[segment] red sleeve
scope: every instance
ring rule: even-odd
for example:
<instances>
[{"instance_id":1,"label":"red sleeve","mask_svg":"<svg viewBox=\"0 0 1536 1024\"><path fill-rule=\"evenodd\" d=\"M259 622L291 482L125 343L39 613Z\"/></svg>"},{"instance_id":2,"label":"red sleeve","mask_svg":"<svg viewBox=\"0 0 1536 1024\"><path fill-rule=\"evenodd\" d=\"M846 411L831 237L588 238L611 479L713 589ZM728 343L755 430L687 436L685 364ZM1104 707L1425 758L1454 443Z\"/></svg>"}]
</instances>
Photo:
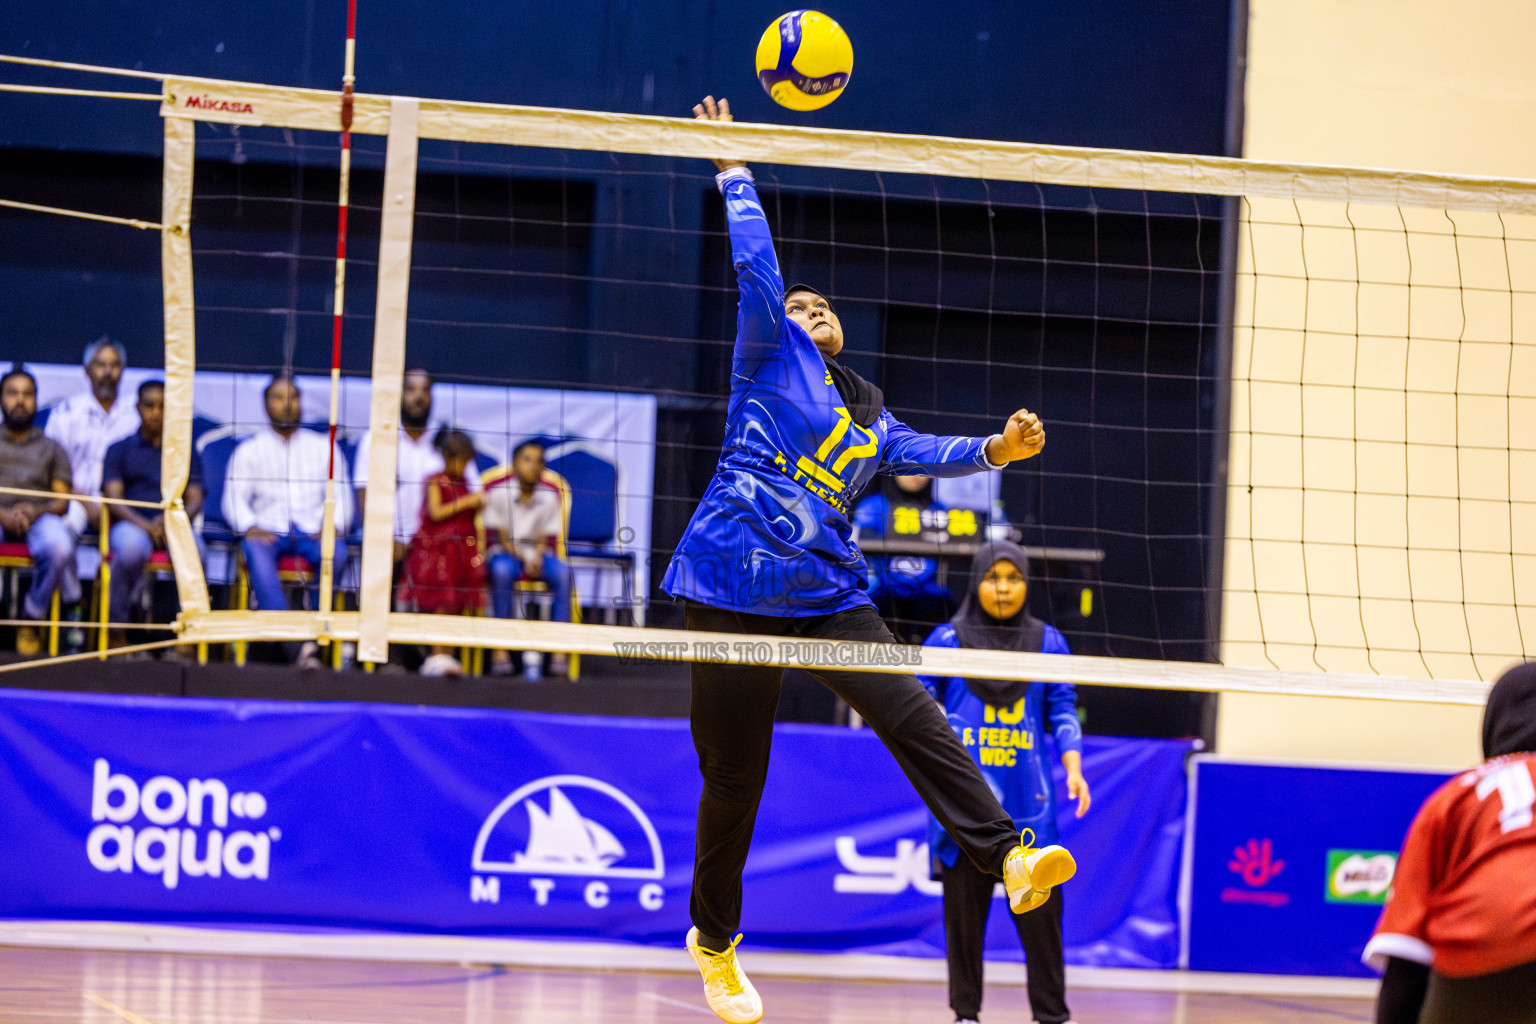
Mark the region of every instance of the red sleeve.
<instances>
[{"instance_id":1,"label":"red sleeve","mask_svg":"<svg viewBox=\"0 0 1536 1024\"><path fill-rule=\"evenodd\" d=\"M1411 825L1396 866L1390 895L1374 934L1363 952L1362 961L1378 971L1385 970L1388 957L1396 957L1429 966L1433 965L1434 953L1426 938L1426 928L1430 896L1441 870L1438 855L1447 802L1443 788L1431 796L1422 807Z\"/></svg>"}]
</instances>

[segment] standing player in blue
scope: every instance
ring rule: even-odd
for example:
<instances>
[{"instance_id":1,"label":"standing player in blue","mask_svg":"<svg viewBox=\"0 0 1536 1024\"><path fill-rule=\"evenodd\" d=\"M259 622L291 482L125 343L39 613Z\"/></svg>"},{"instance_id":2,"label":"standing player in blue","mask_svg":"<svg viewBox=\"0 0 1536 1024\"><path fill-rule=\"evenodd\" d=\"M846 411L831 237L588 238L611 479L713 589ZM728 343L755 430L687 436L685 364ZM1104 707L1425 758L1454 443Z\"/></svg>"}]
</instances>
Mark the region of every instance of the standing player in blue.
<instances>
[{"instance_id":1,"label":"standing player in blue","mask_svg":"<svg viewBox=\"0 0 1536 1024\"><path fill-rule=\"evenodd\" d=\"M739 161L716 161L741 292L723 455L661 584L666 593L686 601L690 629L835 641L894 642L865 592L867 565L851 539L850 504L878 473L941 476L979 472L1036 455L1045 441L1038 417L1021 409L991 438L920 435L885 412L881 391L834 361L843 344L841 324L824 296L804 285L785 290L765 215L748 169ZM752 1024L763 1016L763 1004L736 959L744 867L766 774L782 669L693 663L691 678L691 727L702 776L687 948L702 972L710 1009L730 1024ZM816 676L862 717L883 741L926 804L980 872L1004 880L1016 911L1039 900L1076 871L1071 855L1059 846L1025 850L1009 816L929 695L914 676L818 669ZM709 97L693 111L703 120L730 121L728 104Z\"/></svg>"},{"instance_id":2,"label":"standing player in blue","mask_svg":"<svg viewBox=\"0 0 1536 1024\"><path fill-rule=\"evenodd\" d=\"M1078 801L1077 817L1087 813L1091 797L1081 769L1081 727L1076 714L1076 687L1070 684L920 676L1016 822L1047 844L1057 841L1053 779L1044 745L1049 732L1066 773L1067 794ZM1023 550L1008 542L982 544L973 559L970 586L957 614L930 634L925 646L1068 654L1067 642L1055 628L1032 617L1025 608L1029 559ZM982 1000L984 934L995 881L959 856L961 850L936 821L930 821L929 845L942 880L950 1003L958 1024L976 1024ZM1066 1024L1071 1016L1065 998L1061 892L1054 890L1037 896L1039 911L1013 918L1026 955L1029 999L1037 1024Z\"/></svg>"}]
</instances>

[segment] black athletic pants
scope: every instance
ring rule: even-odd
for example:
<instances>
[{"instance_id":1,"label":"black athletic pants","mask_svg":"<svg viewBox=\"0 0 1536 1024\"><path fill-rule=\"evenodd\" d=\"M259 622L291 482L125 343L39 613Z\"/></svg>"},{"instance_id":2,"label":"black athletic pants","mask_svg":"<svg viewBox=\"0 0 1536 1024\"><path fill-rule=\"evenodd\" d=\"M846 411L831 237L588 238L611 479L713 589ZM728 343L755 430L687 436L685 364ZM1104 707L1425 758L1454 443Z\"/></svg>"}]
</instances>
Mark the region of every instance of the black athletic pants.
<instances>
[{"instance_id":1,"label":"black athletic pants","mask_svg":"<svg viewBox=\"0 0 1536 1024\"><path fill-rule=\"evenodd\" d=\"M983 953L984 937L996 879L978 871L962 857L953 866L942 868L944 915L950 1005L958 1020L978 1020L983 994ZM1057 886L1046 903L1022 915L1011 915L1025 952L1029 1001L1038 1024L1061 1024L1071 1017L1065 1001L1065 975L1062 936L1062 894Z\"/></svg>"},{"instance_id":2,"label":"black athletic pants","mask_svg":"<svg viewBox=\"0 0 1536 1024\"><path fill-rule=\"evenodd\" d=\"M1417 1019L1418 1024L1536 1024L1536 960L1497 973L1466 978L1450 978L1429 970L1422 1006L1415 1018L1408 1016L1412 1005L1406 1001L1400 1003L1398 1017L1385 1016L1379 1005L1377 1021ZM1388 979L1383 979L1382 1002L1388 999ZM1424 972L1417 972L1422 981Z\"/></svg>"},{"instance_id":3,"label":"black athletic pants","mask_svg":"<svg viewBox=\"0 0 1536 1024\"><path fill-rule=\"evenodd\" d=\"M743 870L765 781L783 669L773 666L714 665L694 662L691 673L691 728L703 780L696 830L696 851L690 914L708 948L734 935L740 924ZM815 668L812 673L859 714L886 746L927 806L979 869L1000 878L1005 855L1020 841L1009 815L1005 812L935 702L914 676ZM783 617L720 610L690 602L686 613L690 630L758 634L806 639L895 642L872 605L821 616Z\"/></svg>"}]
</instances>

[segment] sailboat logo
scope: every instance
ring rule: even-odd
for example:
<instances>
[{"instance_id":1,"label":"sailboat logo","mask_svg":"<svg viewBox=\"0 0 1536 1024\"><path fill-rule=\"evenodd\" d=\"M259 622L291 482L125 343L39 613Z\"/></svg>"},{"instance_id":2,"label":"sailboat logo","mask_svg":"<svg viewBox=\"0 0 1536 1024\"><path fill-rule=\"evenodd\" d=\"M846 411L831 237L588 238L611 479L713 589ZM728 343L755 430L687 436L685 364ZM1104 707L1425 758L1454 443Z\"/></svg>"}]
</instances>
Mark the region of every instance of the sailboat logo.
<instances>
[{"instance_id":1,"label":"sailboat logo","mask_svg":"<svg viewBox=\"0 0 1536 1024\"><path fill-rule=\"evenodd\" d=\"M663 878L664 866L659 838L647 816L628 795L601 780L573 775L543 777L518 789L498 804L482 825L474 849L472 868L476 872L605 877ZM508 858L488 859L487 848L494 840L501 849L522 836L521 848ZM521 814L511 813L521 806Z\"/></svg>"},{"instance_id":2,"label":"sailboat logo","mask_svg":"<svg viewBox=\"0 0 1536 1024\"><path fill-rule=\"evenodd\" d=\"M550 805L547 814L532 797L521 804L529 814L529 838L527 849L514 855L513 864L523 867L546 869L550 867L567 865L604 869L624 855L624 846L601 824L581 817L574 806L558 787L549 788Z\"/></svg>"}]
</instances>

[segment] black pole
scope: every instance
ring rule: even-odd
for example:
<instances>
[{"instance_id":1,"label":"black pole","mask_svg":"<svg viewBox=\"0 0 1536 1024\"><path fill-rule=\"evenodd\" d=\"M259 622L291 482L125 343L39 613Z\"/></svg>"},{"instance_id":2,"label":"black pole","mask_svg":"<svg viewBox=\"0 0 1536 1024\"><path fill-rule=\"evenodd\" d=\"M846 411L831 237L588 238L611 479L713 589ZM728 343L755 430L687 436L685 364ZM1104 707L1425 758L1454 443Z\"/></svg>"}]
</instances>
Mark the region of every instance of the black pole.
<instances>
[{"instance_id":1,"label":"black pole","mask_svg":"<svg viewBox=\"0 0 1536 1024\"><path fill-rule=\"evenodd\" d=\"M1210 484L1206 499L1206 581L1207 643L1206 660L1219 663L1220 657L1229 451L1236 288L1241 222L1241 198L1231 197L1223 201L1218 313L1213 370L1214 398ZM1248 0L1232 0L1229 30L1229 67L1224 147L1225 156L1243 156L1249 10ZM1208 694L1202 713L1202 734L1208 748L1214 749L1218 694Z\"/></svg>"}]
</instances>

